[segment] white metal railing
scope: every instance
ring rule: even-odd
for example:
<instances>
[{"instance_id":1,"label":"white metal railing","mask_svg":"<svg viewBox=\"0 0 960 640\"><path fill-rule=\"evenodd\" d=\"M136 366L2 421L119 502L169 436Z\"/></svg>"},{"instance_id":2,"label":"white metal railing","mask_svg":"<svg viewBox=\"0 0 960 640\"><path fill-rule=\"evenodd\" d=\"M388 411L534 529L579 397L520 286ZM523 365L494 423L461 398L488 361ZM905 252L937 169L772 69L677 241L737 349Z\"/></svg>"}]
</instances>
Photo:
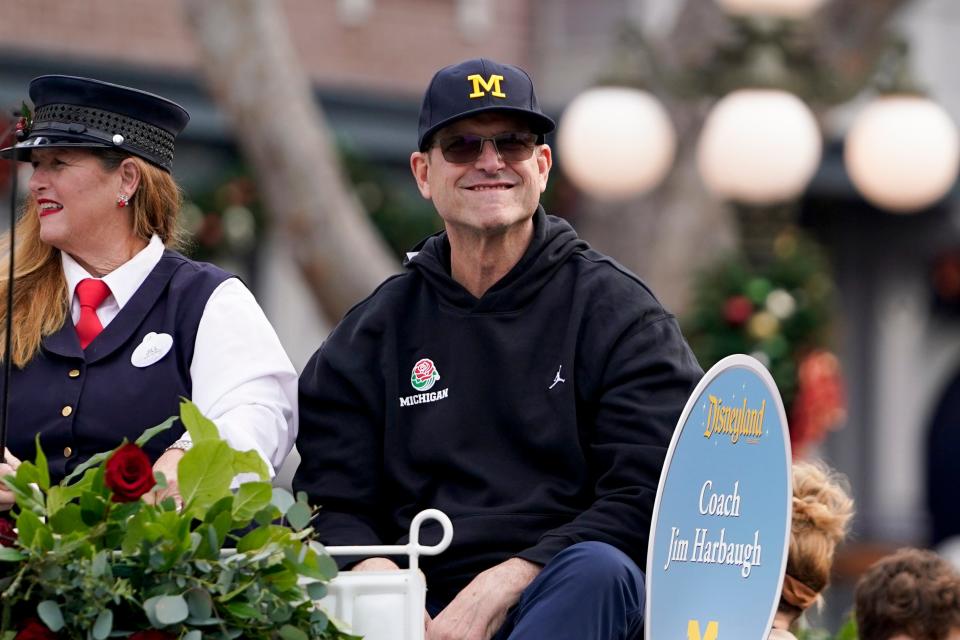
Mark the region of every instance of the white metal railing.
<instances>
[{"instance_id":1,"label":"white metal railing","mask_svg":"<svg viewBox=\"0 0 960 640\"><path fill-rule=\"evenodd\" d=\"M339 546L325 547L330 556L356 555L369 557L406 555L410 561L407 569L392 571L348 571L339 573L328 585L328 595L319 602L329 614L349 625L353 633L363 636L365 640L423 640L426 585L422 574L419 570L419 557L438 555L448 548L453 536L452 522L446 514L436 509L427 509L417 514L410 525L409 542L403 545ZM438 520L443 530L442 539L436 545L428 546L419 543L420 526L427 520Z\"/></svg>"}]
</instances>

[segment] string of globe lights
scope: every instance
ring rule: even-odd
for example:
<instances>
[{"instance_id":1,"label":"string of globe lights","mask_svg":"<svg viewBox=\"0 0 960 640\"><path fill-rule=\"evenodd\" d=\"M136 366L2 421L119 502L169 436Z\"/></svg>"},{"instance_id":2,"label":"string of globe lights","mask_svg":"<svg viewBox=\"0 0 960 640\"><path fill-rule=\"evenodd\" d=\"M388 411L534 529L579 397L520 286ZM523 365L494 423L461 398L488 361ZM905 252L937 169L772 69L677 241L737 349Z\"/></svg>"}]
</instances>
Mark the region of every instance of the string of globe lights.
<instances>
[{"instance_id":1,"label":"string of globe lights","mask_svg":"<svg viewBox=\"0 0 960 640\"><path fill-rule=\"evenodd\" d=\"M720 96L706 117L697 142L695 163L706 188L719 199L755 206L767 206L793 201L803 193L821 162L822 135L813 112L784 80L784 48L791 46L783 35L809 18L825 0L715 0L745 34L745 66L754 66L741 76L742 84ZM886 57L887 72L875 82L877 94L856 116L844 139L844 163L848 176L859 193L874 206L895 213L912 213L941 201L955 183L960 162L960 138L957 127L945 110L913 85L906 70L906 47L893 46ZM597 199L612 200L634 197L654 189L667 176L676 155L677 137L669 113L652 92L628 86L596 86L575 97L560 118L556 142L564 173L577 188Z\"/></svg>"}]
</instances>

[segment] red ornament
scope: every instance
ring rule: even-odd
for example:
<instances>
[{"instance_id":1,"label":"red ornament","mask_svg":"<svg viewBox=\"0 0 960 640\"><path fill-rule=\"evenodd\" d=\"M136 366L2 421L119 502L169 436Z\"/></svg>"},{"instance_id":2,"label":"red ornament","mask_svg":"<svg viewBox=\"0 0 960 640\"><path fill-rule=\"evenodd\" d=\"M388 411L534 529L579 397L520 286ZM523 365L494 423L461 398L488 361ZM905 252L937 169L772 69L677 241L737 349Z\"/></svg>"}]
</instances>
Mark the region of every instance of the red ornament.
<instances>
[{"instance_id":1,"label":"red ornament","mask_svg":"<svg viewBox=\"0 0 960 640\"><path fill-rule=\"evenodd\" d=\"M753 304L750 299L743 295L737 295L729 298L725 301L722 312L725 321L732 326L739 326L745 324L750 318L754 310Z\"/></svg>"},{"instance_id":2,"label":"red ornament","mask_svg":"<svg viewBox=\"0 0 960 640\"><path fill-rule=\"evenodd\" d=\"M127 443L114 452L105 465L105 483L113 492L112 498L114 502L131 502L138 499L156 485L150 460L140 447L135 444Z\"/></svg>"},{"instance_id":3,"label":"red ornament","mask_svg":"<svg viewBox=\"0 0 960 640\"><path fill-rule=\"evenodd\" d=\"M935 293L940 300L950 303L960 302L960 252L953 252L941 255L936 259L933 270L933 284Z\"/></svg>"},{"instance_id":4,"label":"red ornament","mask_svg":"<svg viewBox=\"0 0 960 640\"><path fill-rule=\"evenodd\" d=\"M20 117L16 124L16 130L18 133L26 130L27 126L27 121L25 117Z\"/></svg>"},{"instance_id":5,"label":"red ornament","mask_svg":"<svg viewBox=\"0 0 960 640\"><path fill-rule=\"evenodd\" d=\"M839 361L835 355L826 350L818 350L810 353L801 360L798 369L798 388L792 404L789 427L794 458L804 458L808 448L820 442L829 430L836 429L846 417L845 400L845 391Z\"/></svg>"}]
</instances>

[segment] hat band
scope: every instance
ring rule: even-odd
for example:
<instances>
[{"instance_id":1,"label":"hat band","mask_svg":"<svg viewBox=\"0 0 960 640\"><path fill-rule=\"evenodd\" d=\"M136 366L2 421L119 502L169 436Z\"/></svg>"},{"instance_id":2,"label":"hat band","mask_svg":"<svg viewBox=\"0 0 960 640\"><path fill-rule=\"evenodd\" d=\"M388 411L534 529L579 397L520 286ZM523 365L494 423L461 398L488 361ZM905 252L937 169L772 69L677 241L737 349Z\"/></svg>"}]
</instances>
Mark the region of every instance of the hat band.
<instances>
[{"instance_id":1,"label":"hat band","mask_svg":"<svg viewBox=\"0 0 960 640\"><path fill-rule=\"evenodd\" d=\"M102 141L106 144L129 148L137 153L152 158L164 167L172 165L174 145L174 136L165 130L146 122L113 112L94 108L55 103L39 107L34 116L31 135L41 135L42 130L62 131L70 134L90 136ZM113 137L118 134L123 136L123 141L118 144Z\"/></svg>"}]
</instances>

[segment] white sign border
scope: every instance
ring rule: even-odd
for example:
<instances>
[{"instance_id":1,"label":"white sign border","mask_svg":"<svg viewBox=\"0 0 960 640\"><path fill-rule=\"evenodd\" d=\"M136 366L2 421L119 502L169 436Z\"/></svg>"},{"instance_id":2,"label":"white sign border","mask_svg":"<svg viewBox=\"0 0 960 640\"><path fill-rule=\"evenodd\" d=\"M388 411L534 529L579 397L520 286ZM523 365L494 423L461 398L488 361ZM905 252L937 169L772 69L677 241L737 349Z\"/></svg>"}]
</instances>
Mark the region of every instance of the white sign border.
<instances>
[{"instance_id":1,"label":"white sign border","mask_svg":"<svg viewBox=\"0 0 960 640\"><path fill-rule=\"evenodd\" d=\"M711 384L716 377L728 370L738 368L745 368L757 374L767 387L776 404L782 432L786 462L788 471L787 494L785 498L787 504L785 533L778 581L781 591L788 557L792 522L792 456L787 419L782 399L772 375L757 359L744 354L733 354L722 359L707 371L690 396L679 419L671 440L661 472L653 513L648 544L645 580L645 591L644 636L645 640L651 640L651 572L653 568L653 553L662 497L667 475L684 426L705 388ZM756 640L766 640L779 604L779 598L774 600L768 619L764 636Z\"/></svg>"}]
</instances>

